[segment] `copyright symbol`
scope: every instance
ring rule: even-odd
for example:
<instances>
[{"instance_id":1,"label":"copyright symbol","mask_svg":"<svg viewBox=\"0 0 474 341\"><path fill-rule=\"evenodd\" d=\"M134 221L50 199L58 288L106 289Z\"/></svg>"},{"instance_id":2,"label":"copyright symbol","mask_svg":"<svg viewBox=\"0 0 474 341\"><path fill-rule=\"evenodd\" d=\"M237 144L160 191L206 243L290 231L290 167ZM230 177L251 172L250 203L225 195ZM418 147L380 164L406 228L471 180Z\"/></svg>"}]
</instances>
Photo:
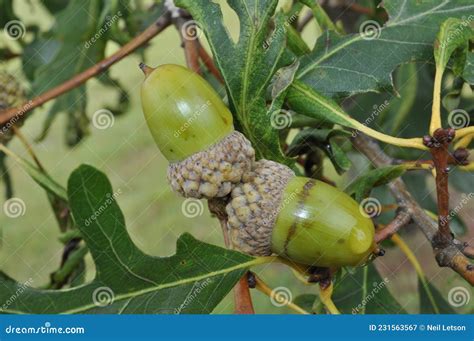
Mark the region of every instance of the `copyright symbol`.
<instances>
[{"instance_id":1,"label":"copyright symbol","mask_svg":"<svg viewBox=\"0 0 474 341\"><path fill-rule=\"evenodd\" d=\"M419 328L420 331L424 331L425 330L425 326L424 325L420 325Z\"/></svg>"}]
</instances>

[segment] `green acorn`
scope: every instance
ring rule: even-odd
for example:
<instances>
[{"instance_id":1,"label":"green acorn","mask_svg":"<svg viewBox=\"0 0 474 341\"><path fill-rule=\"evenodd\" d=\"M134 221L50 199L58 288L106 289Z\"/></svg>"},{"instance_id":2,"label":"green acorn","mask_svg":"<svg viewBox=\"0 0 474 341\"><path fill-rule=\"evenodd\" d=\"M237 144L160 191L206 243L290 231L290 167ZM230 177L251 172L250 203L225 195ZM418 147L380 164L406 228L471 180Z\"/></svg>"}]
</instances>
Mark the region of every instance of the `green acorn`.
<instances>
[{"instance_id":1,"label":"green acorn","mask_svg":"<svg viewBox=\"0 0 474 341\"><path fill-rule=\"evenodd\" d=\"M375 231L373 221L362 214L356 201L338 189L318 180L296 176L290 168L272 161L261 160L255 163L255 168L243 176L242 183L234 188L231 194L231 199L226 208L228 216L228 226L232 242L239 249L252 255L265 256L273 253L301 264L325 267L356 266L366 262L375 249L374 235Z\"/></svg>"},{"instance_id":2,"label":"green acorn","mask_svg":"<svg viewBox=\"0 0 474 341\"><path fill-rule=\"evenodd\" d=\"M154 69L141 63L140 67L147 76L141 88L141 101L147 124L158 147L170 163L168 170L168 179L173 189L186 197L205 198L223 197L229 194L235 184L239 183L244 172L249 171L255 159L255 152L250 143L242 134L234 130L232 115L214 89L199 75L184 67L171 64L162 65Z\"/></svg>"}]
</instances>

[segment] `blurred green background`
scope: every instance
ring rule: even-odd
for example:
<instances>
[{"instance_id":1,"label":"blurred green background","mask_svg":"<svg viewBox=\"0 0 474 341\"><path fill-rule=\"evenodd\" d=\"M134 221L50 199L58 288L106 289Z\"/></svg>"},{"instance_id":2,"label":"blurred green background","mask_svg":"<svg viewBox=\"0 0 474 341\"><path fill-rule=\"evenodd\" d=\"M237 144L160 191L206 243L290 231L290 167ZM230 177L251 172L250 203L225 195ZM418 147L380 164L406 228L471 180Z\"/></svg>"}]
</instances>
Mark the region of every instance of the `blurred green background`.
<instances>
[{"instance_id":1,"label":"blurred green background","mask_svg":"<svg viewBox=\"0 0 474 341\"><path fill-rule=\"evenodd\" d=\"M117 200L125 215L129 232L134 242L146 253L157 256L166 256L174 253L176 238L185 231L201 240L218 245L224 245L219 222L211 217L203 200L203 214L195 218L187 218L181 213L182 198L172 192L166 182L166 172L167 162L157 149L145 124L140 106L139 91L143 76L138 67L141 58L135 54L122 60L111 68L111 76L119 81L129 92L131 101L129 112L117 117L113 126L104 130L95 129L91 124L90 135L74 148L67 147L64 142L65 117L57 118L46 140L33 145L37 155L53 178L65 186L70 173L82 163L90 164L106 173L111 181L114 189L122 191ZM26 203L26 213L18 218L9 218L0 211L0 227L3 233L2 244L0 251L0 269L21 282L33 278L33 286L41 286L49 282L49 275L59 267L63 246L58 239L60 233L44 191L12 160L8 160L8 165L13 178L15 197L21 198ZM413 269L398 250L391 249L386 256L376 261L377 266L390 280L388 286L406 309L412 313L418 310L418 302L414 298L416 291L417 279ZM173 26L152 40L145 50L145 62L151 66L166 63L184 64L184 57L178 33ZM432 256L432 250L418 232L410 235L410 244L424 264L428 278L437 285L451 287L460 280L449 270L438 268ZM284 286L290 288L293 296L317 291L317 286L302 285L285 266L275 265L257 269L258 273L272 287ZM35 23L44 28L50 27L54 20L42 7L39 1L32 0L27 2L15 2L15 11L25 23ZM117 94L101 85L97 80L91 79L87 84L89 99L87 110L89 118L97 111L114 102ZM22 131L31 142L39 135L47 109L52 103L37 109L27 121ZM257 292L252 292L257 313L290 313L288 309L274 307L268 298ZM238 37L238 18L225 5L224 18L233 37ZM318 29L313 21L304 31L304 37L311 46L318 34ZM232 300L230 295L216 308L215 313L231 313L233 308ZM20 62L15 61L0 66L23 79ZM27 152L15 138L9 147L27 159ZM338 177L331 166L324 173L342 185L348 179ZM94 274L92 259L87 257L87 278L92 279ZM117 50L119 45L108 44L107 56ZM1 197L0 204L4 202L4 185L0 184ZM0 42L15 46L11 42Z\"/></svg>"}]
</instances>

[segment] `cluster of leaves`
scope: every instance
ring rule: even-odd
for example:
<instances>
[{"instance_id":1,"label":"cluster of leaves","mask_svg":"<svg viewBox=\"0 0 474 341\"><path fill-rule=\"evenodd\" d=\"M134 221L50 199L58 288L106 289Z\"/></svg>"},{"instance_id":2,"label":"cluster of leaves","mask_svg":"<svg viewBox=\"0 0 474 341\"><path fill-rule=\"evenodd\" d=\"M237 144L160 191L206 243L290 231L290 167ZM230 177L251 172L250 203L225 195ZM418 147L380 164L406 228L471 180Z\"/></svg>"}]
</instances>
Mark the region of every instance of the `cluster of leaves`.
<instances>
[{"instance_id":1,"label":"cluster of leaves","mask_svg":"<svg viewBox=\"0 0 474 341\"><path fill-rule=\"evenodd\" d=\"M339 175L351 169L348 133L339 128L367 129L370 124L383 133L405 137L417 135L427 127L432 80L433 44L441 24L449 18L461 18L474 7L470 0L417 2L386 0L383 4L390 19L378 30L376 39L367 39L364 33L342 34L340 26L334 26L311 1L294 2L291 8L277 11L278 0L261 1L229 0L229 4L240 19L240 36L235 43L225 28L220 5L211 1L176 0L175 4L188 10L205 34L217 65L224 79L230 107L236 118L237 127L249 137L260 156L294 166L294 157L304 158L307 176L319 177L323 156L329 157ZM105 175L89 166L82 166L70 175L67 190L23 160L19 160L35 180L51 195L61 199L71 211L74 220L69 240L80 236L84 241L84 247L75 251L78 256L90 251L97 269L96 279L86 285L76 287L81 281L68 283L73 289L44 291L26 287L23 296L4 309L8 313L52 313L83 312L136 313L211 312L247 269L263 260L205 244L185 234L177 242L177 255L167 258L145 256L129 239L121 211L114 200L104 210L104 204L114 193ZM132 5L132 1L87 1L64 4L46 0L45 5L56 18L56 26L44 33L29 27L35 38L25 46L23 56L25 73L32 83L32 94L39 94L103 59L107 41L123 44L149 21L157 18L163 10L162 3L150 11ZM370 293L372 284L385 282L372 264L361 269L343 271L336 280L335 303L348 314ZM81 86L58 99L51 108L45 127L45 133L58 112L66 112L70 120L68 142L77 143L84 134L87 121L85 87ZM457 52L451 69L456 81L443 102L447 109L464 101L460 89L463 84L473 85L473 54L466 42ZM404 174L409 184L415 177L406 175L404 167L394 166L369 172L354 182L346 191L359 200L371 195L372 189ZM290 18L301 11L303 4L311 8L324 32L312 48L307 47ZM384 285L376 299L365 304L361 313L402 313L406 312ZM420 277L420 302L424 312L452 312L434 287ZM1 273L0 282L6 289L0 293L0 302L9 300L22 285ZM274 129L273 113L292 109L291 125L281 130ZM120 19L92 46L85 45L113 15L121 12ZM310 311L318 311L322 308L315 296L307 295L295 300ZM120 86L108 77L100 77L106 84L118 89L124 106L127 97ZM97 295L106 287L111 298L105 305L97 304ZM418 156L397 147L389 151L396 157ZM301 128L298 134L287 145L290 128ZM375 103L378 108L369 123L365 120ZM0 23L14 17L13 11L6 11ZM435 203L424 198L423 202L429 207ZM412 193L421 196L425 195L419 190ZM71 257L72 266L79 257ZM379 108L387 100L390 105ZM51 81L50 74L59 75Z\"/></svg>"}]
</instances>

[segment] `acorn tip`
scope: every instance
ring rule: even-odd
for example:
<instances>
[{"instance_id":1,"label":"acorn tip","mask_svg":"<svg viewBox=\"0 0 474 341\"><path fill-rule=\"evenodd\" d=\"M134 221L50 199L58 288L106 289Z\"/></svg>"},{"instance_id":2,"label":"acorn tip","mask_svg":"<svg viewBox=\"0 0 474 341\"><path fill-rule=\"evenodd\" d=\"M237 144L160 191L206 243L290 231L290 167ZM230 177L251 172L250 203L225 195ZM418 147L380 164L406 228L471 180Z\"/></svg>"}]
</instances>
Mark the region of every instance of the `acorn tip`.
<instances>
[{"instance_id":1,"label":"acorn tip","mask_svg":"<svg viewBox=\"0 0 474 341\"><path fill-rule=\"evenodd\" d=\"M141 62L140 61L139 67L145 75L146 76L148 76L154 69L146 65L145 63Z\"/></svg>"}]
</instances>

